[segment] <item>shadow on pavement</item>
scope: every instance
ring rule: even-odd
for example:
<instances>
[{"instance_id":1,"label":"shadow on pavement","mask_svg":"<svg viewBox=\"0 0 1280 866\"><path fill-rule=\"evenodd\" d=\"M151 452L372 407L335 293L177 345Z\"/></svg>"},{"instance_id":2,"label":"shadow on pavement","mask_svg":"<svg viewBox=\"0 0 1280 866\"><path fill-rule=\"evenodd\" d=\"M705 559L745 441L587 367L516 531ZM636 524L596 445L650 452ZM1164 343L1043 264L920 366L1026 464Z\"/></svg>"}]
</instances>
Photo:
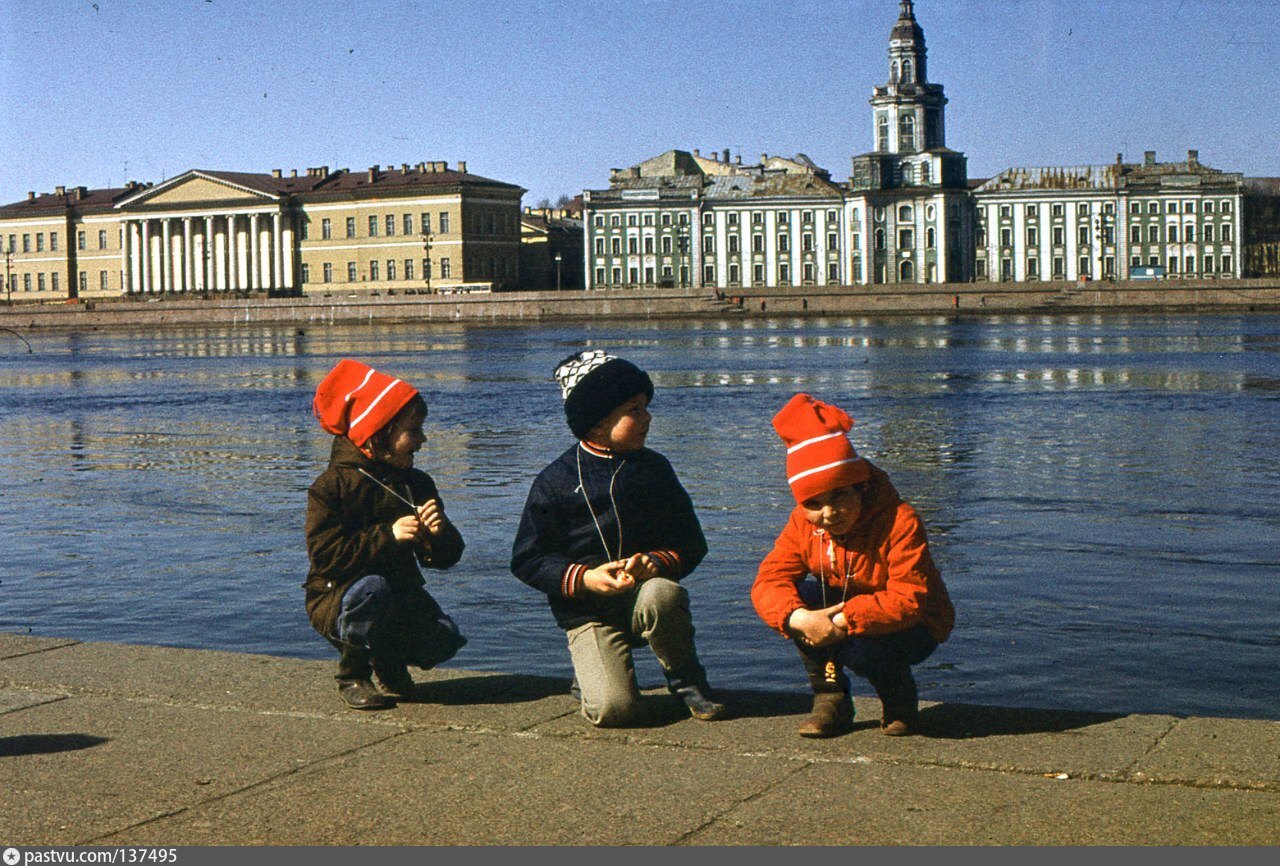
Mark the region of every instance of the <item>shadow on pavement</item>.
<instances>
[{"instance_id":1,"label":"shadow on pavement","mask_svg":"<svg viewBox=\"0 0 1280 866\"><path fill-rule=\"evenodd\" d=\"M71 734L48 734L20 735L8 737L0 737L0 757L55 753L85 749L108 742L108 738L75 733Z\"/></svg>"},{"instance_id":2,"label":"shadow on pavement","mask_svg":"<svg viewBox=\"0 0 1280 866\"><path fill-rule=\"evenodd\" d=\"M939 704L922 709L920 715L922 732L929 737L943 739L970 739L984 737L1063 732L1080 729L1124 718L1128 714L1095 712L995 707L961 704Z\"/></svg>"}]
</instances>

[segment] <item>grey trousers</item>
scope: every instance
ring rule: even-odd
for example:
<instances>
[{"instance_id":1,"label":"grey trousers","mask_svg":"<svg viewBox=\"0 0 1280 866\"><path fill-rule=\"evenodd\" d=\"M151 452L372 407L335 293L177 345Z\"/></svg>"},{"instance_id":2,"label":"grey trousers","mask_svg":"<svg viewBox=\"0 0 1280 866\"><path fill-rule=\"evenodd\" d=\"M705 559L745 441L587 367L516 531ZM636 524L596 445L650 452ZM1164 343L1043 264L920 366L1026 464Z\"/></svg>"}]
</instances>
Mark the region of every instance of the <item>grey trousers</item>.
<instances>
[{"instance_id":1,"label":"grey trousers","mask_svg":"<svg viewBox=\"0 0 1280 866\"><path fill-rule=\"evenodd\" d=\"M669 681L691 671L701 674L694 641L694 633L687 591L678 583L665 578L653 578L643 582L633 594L628 608L629 622L593 622L567 631L569 650L580 690L582 715L594 725L605 727L625 726L639 718L641 697L635 673L631 648L648 643Z\"/></svg>"}]
</instances>

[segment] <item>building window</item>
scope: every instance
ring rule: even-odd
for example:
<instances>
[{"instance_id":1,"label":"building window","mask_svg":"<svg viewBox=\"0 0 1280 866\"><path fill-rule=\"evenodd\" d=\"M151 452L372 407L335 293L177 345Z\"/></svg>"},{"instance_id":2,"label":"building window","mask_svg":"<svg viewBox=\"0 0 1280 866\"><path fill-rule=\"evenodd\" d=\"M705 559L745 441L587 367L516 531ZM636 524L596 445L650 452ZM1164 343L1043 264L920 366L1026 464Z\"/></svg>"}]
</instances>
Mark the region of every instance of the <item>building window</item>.
<instances>
[{"instance_id":1,"label":"building window","mask_svg":"<svg viewBox=\"0 0 1280 866\"><path fill-rule=\"evenodd\" d=\"M740 239L738 234L735 233L728 235L728 253L735 253L739 252L740 244Z\"/></svg>"},{"instance_id":2,"label":"building window","mask_svg":"<svg viewBox=\"0 0 1280 866\"><path fill-rule=\"evenodd\" d=\"M776 215L776 219L779 225L785 225L789 223L789 211L779 211Z\"/></svg>"},{"instance_id":3,"label":"building window","mask_svg":"<svg viewBox=\"0 0 1280 866\"><path fill-rule=\"evenodd\" d=\"M438 216L439 233L446 234L450 232L450 226L449 213L441 211ZM444 276L442 272L442 279Z\"/></svg>"},{"instance_id":4,"label":"building window","mask_svg":"<svg viewBox=\"0 0 1280 866\"><path fill-rule=\"evenodd\" d=\"M1061 203L1055 203L1051 205L1051 215L1054 217L1064 217L1064 205Z\"/></svg>"},{"instance_id":5,"label":"building window","mask_svg":"<svg viewBox=\"0 0 1280 866\"><path fill-rule=\"evenodd\" d=\"M31 274L27 274L23 274L23 289L26 293L31 291Z\"/></svg>"},{"instance_id":6,"label":"building window","mask_svg":"<svg viewBox=\"0 0 1280 866\"><path fill-rule=\"evenodd\" d=\"M396 280L396 264L395 260L387 260L386 265L386 274L388 282Z\"/></svg>"},{"instance_id":7,"label":"building window","mask_svg":"<svg viewBox=\"0 0 1280 866\"><path fill-rule=\"evenodd\" d=\"M1065 231L1063 226L1054 226L1052 230L1052 242L1054 246L1062 246L1065 242Z\"/></svg>"},{"instance_id":8,"label":"building window","mask_svg":"<svg viewBox=\"0 0 1280 866\"><path fill-rule=\"evenodd\" d=\"M1010 205L1001 205L999 208L999 217L1002 219L1007 219L1011 218L1012 212L1011 214L1012 209Z\"/></svg>"},{"instance_id":9,"label":"building window","mask_svg":"<svg viewBox=\"0 0 1280 866\"><path fill-rule=\"evenodd\" d=\"M898 249L910 249L914 248L914 233L912 229L907 228L898 230Z\"/></svg>"},{"instance_id":10,"label":"building window","mask_svg":"<svg viewBox=\"0 0 1280 866\"><path fill-rule=\"evenodd\" d=\"M1204 213L1211 214L1215 212L1215 202L1211 201L1205 201L1203 207Z\"/></svg>"},{"instance_id":11,"label":"building window","mask_svg":"<svg viewBox=\"0 0 1280 866\"><path fill-rule=\"evenodd\" d=\"M80 230L77 234L77 250L86 250L86 233ZM10 245L10 249L12 249L12 236L10 236L11 240Z\"/></svg>"},{"instance_id":12,"label":"building window","mask_svg":"<svg viewBox=\"0 0 1280 866\"><path fill-rule=\"evenodd\" d=\"M601 214L597 214L594 218L594 224L599 227L603 227L605 224L604 216Z\"/></svg>"},{"instance_id":13,"label":"building window","mask_svg":"<svg viewBox=\"0 0 1280 866\"><path fill-rule=\"evenodd\" d=\"M977 259L975 262L975 276L980 279L985 279L987 274L986 263L986 259Z\"/></svg>"},{"instance_id":14,"label":"building window","mask_svg":"<svg viewBox=\"0 0 1280 866\"><path fill-rule=\"evenodd\" d=\"M885 231L881 228L877 228L875 231L875 250L885 250Z\"/></svg>"},{"instance_id":15,"label":"building window","mask_svg":"<svg viewBox=\"0 0 1280 866\"><path fill-rule=\"evenodd\" d=\"M1077 275L1084 276L1091 274L1090 259L1086 257L1081 257L1078 263L1079 267Z\"/></svg>"},{"instance_id":16,"label":"building window","mask_svg":"<svg viewBox=\"0 0 1280 866\"><path fill-rule=\"evenodd\" d=\"M1222 255L1221 260L1222 265L1221 270L1224 273L1230 274L1233 270L1232 257L1231 255Z\"/></svg>"},{"instance_id":17,"label":"building window","mask_svg":"<svg viewBox=\"0 0 1280 866\"><path fill-rule=\"evenodd\" d=\"M903 115L899 119L899 150L915 151L915 119L913 114L908 113Z\"/></svg>"},{"instance_id":18,"label":"building window","mask_svg":"<svg viewBox=\"0 0 1280 866\"><path fill-rule=\"evenodd\" d=\"M779 264L778 270L779 280L780 283L789 284L791 280L790 267L788 263L784 262Z\"/></svg>"},{"instance_id":19,"label":"building window","mask_svg":"<svg viewBox=\"0 0 1280 866\"><path fill-rule=\"evenodd\" d=\"M1170 201L1167 205L1167 213L1174 214L1178 213L1178 201Z\"/></svg>"},{"instance_id":20,"label":"building window","mask_svg":"<svg viewBox=\"0 0 1280 866\"><path fill-rule=\"evenodd\" d=\"M1078 227L1078 243L1081 245L1088 245L1090 241L1090 231L1088 226L1083 225Z\"/></svg>"},{"instance_id":21,"label":"building window","mask_svg":"<svg viewBox=\"0 0 1280 866\"><path fill-rule=\"evenodd\" d=\"M402 220L403 228L403 234L410 235L413 233L413 219L412 214L403 214Z\"/></svg>"},{"instance_id":22,"label":"building window","mask_svg":"<svg viewBox=\"0 0 1280 866\"><path fill-rule=\"evenodd\" d=\"M1029 280L1037 280L1039 277L1039 268L1038 259L1034 258L1029 258L1027 261L1027 271L1026 278Z\"/></svg>"},{"instance_id":23,"label":"building window","mask_svg":"<svg viewBox=\"0 0 1280 866\"><path fill-rule=\"evenodd\" d=\"M617 227L621 225L620 215L616 214L610 214L610 225L613 227Z\"/></svg>"},{"instance_id":24,"label":"building window","mask_svg":"<svg viewBox=\"0 0 1280 866\"><path fill-rule=\"evenodd\" d=\"M1194 273L1195 269L1195 256L1189 255L1184 260L1186 273Z\"/></svg>"},{"instance_id":25,"label":"building window","mask_svg":"<svg viewBox=\"0 0 1280 866\"><path fill-rule=\"evenodd\" d=\"M839 267L837 263L832 262L828 263L827 278L827 282L831 284L839 283Z\"/></svg>"},{"instance_id":26,"label":"building window","mask_svg":"<svg viewBox=\"0 0 1280 866\"><path fill-rule=\"evenodd\" d=\"M421 234L430 234L431 230L431 215L427 212L422 212L419 216L419 230ZM597 225L601 224L600 218L597 216Z\"/></svg>"},{"instance_id":27,"label":"building window","mask_svg":"<svg viewBox=\"0 0 1280 866\"><path fill-rule=\"evenodd\" d=\"M913 210L911 206L907 205L902 205L898 208L897 215L898 221L903 222L907 222L913 220Z\"/></svg>"},{"instance_id":28,"label":"building window","mask_svg":"<svg viewBox=\"0 0 1280 866\"><path fill-rule=\"evenodd\" d=\"M803 266L803 281L806 283L810 283L814 282L814 264L810 262L805 262Z\"/></svg>"},{"instance_id":29,"label":"building window","mask_svg":"<svg viewBox=\"0 0 1280 866\"><path fill-rule=\"evenodd\" d=\"M300 270L301 282L305 284L310 282L310 265L302 262Z\"/></svg>"},{"instance_id":30,"label":"building window","mask_svg":"<svg viewBox=\"0 0 1280 866\"><path fill-rule=\"evenodd\" d=\"M764 214L760 211L753 211L751 217L751 221L753 225L763 225L764 221Z\"/></svg>"},{"instance_id":31,"label":"building window","mask_svg":"<svg viewBox=\"0 0 1280 866\"><path fill-rule=\"evenodd\" d=\"M1212 242L1214 239L1214 226L1211 224L1206 224L1203 229L1203 238L1205 242Z\"/></svg>"},{"instance_id":32,"label":"building window","mask_svg":"<svg viewBox=\"0 0 1280 866\"><path fill-rule=\"evenodd\" d=\"M1026 230L1027 246L1038 246L1038 228L1035 226L1028 226Z\"/></svg>"},{"instance_id":33,"label":"building window","mask_svg":"<svg viewBox=\"0 0 1280 866\"><path fill-rule=\"evenodd\" d=\"M715 284L715 272L714 265L704 265L704 284Z\"/></svg>"},{"instance_id":34,"label":"building window","mask_svg":"<svg viewBox=\"0 0 1280 866\"><path fill-rule=\"evenodd\" d=\"M357 266L356 262L348 262L347 269L347 281L353 283L358 281Z\"/></svg>"},{"instance_id":35,"label":"building window","mask_svg":"<svg viewBox=\"0 0 1280 866\"><path fill-rule=\"evenodd\" d=\"M713 254L715 249L714 236L709 234L703 236L703 250L704 254Z\"/></svg>"},{"instance_id":36,"label":"building window","mask_svg":"<svg viewBox=\"0 0 1280 866\"><path fill-rule=\"evenodd\" d=\"M1089 204L1081 201L1077 206L1077 215L1081 218L1087 218L1089 215Z\"/></svg>"},{"instance_id":37,"label":"building window","mask_svg":"<svg viewBox=\"0 0 1280 866\"><path fill-rule=\"evenodd\" d=\"M451 266L450 257L442 257L440 260L440 279L447 279L451 278Z\"/></svg>"},{"instance_id":38,"label":"building window","mask_svg":"<svg viewBox=\"0 0 1280 866\"><path fill-rule=\"evenodd\" d=\"M617 237L612 237L610 241L611 254L616 255L621 255L621 238Z\"/></svg>"},{"instance_id":39,"label":"building window","mask_svg":"<svg viewBox=\"0 0 1280 866\"><path fill-rule=\"evenodd\" d=\"M331 220L328 218L324 218L321 225L322 231L322 240L329 240L332 238L331 229Z\"/></svg>"},{"instance_id":40,"label":"building window","mask_svg":"<svg viewBox=\"0 0 1280 866\"><path fill-rule=\"evenodd\" d=\"M346 218L346 238L356 238L356 220L353 216Z\"/></svg>"},{"instance_id":41,"label":"building window","mask_svg":"<svg viewBox=\"0 0 1280 866\"><path fill-rule=\"evenodd\" d=\"M1176 224L1168 225L1168 241L1175 244L1178 240L1178 227Z\"/></svg>"},{"instance_id":42,"label":"building window","mask_svg":"<svg viewBox=\"0 0 1280 866\"><path fill-rule=\"evenodd\" d=\"M758 253L764 251L764 245L763 236L759 234L752 234L752 251Z\"/></svg>"},{"instance_id":43,"label":"building window","mask_svg":"<svg viewBox=\"0 0 1280 866\"><path fill-rule=\"evenodd\" d=\"M24 233L22 236L22 252L27 253L31 251L30 246L30 235Z\"/></svg>"},{"instance_id":44,"label":"building window","mask_svg":"<svg viewBox=\"0 0 1280 866\"><path fill-rule=\"evenodd\" d=\"M1232 226L1229 224L1225 224L1220 227L1220 238L1223 243L1232 242Z\"/></svg>"},{"instance_id":45,"label":"building window","mask_svg":"<svg viewBox=\"0 0 1280 866\"><path fill-rule=\"evenodd\" d=\"M36 251L40 252L44 251L44 233L36 233Z\"/></svg>"},{"instance_id":46,"label":"building window","mask_svg":"<svg viewBox=\"0 0 1280 866\"><path fill-rule=\"evenodd\" d=\"M1168 257L1167 268L1169 274L1178 273L1178 265L1179 261L1178 256L1172 255Z\"/></svg>"},{"instance_id":47,"label":"building window","mask_svg":"<svg viewBox=\"0 0 1280 866\"><path fill-rule=\"evenodd\" d=\"M632 236L627 239L627 243L628 253L633 255L638 253L638 237Z\"/></svg>"},{"instance_id":48,"label":"building window","mask_svg":"<svg viewBox=\"0 0 1280 866\"><path fill-rule=\"evenodd\" d=\"M789 251L789 235L784 233L777 236L777 248L779 252L785 252Z\"/></svg>"},{"instance_id":49,"label":"building window","mask_svg":"<svg viewBox=\"0 0 1280 866\"><path fill-rule=\"evenodd\" d=\"M104 292L108 291L109 287L109 272L103 269L100 273L100 289Z\"/></svg>"},{"instance_id":50,"label":"building window","mask_svg":"<svg viewBox=\"0 0 1280 866\"><path fill-rule=\"evenodd\" d=\"M605 239L601 237L596 237L594 243L595 253L598 255L604 255L606 251L605 248Z\"/></svg>"},{"instance_id":51,"label":"building window","mask_svg":"<svg viewBox=\"0 0 1280 866\"><path fill-rule=\"evenodd\" d=\"M1133 200L1130 204L1129 210L1130 214L1141 214L1141 203Z\"/></svg>"},{"instance_id":52,"label":"building window","mask_svg":"<svg viewBox=\"0 0 1280 866\"><path fill-rule=\"evenodd\" d=\"M1012 229L1007 227L1000 228L1000 245L1003 247L1008 247L1012 246Z\"/></svg>"},{"instance_id":53,"label":"building window","mask_svg":"<svg viewBox=\"0 0 1280 866\"><path fill-rule=\"evenodd\" d=\"M902 282L914 282L914 265L910 260L900 262L899 269L899 280Z\"/></svg>"},{"instance_id":54,"label":"building window","mask_svg":"<svg viewBox=\"0 0 1280 866\"><path fill-rule=\"evenodd\" d=\"M647 254L653 254L654 250L653 239L652 235L644 238L644 252Z\"/></svg>"},{"instance_id":55,"label":"building window","mask_svg":"<svg viewBox=\"0 0 1280 866\"><path fill-rule=\"evenodd\" d=\"M654 226L654 215L651 213L647 213L643 215L643 226Z\"/></svg>"},{"instance_id":56,"label":"building window","mask_svg":"<svg viewBox=\"0 0 1280 866\"><path fill-rule=\"evenodd\" d=\"M802 233L802 250L807 252L814 250L814 236L808 232Z\"/></svg>"},{"instance_id":57,"label":"building window","mask_svg":"<svg viewBox=\"0 0 1280 866\"><path fill-rule=\"evenodd\" d=\"M599 285L603 285L605 280L605 271L603 267L596 267L594 273L594 284Z\"/></svg>"},{"instance_id":58,"label":"building window","mask_svg":"<svg viewBox=\"0 0 1280 866\"><path fill-rule=\"evenodd\" d=\"M838 245L838 235L834 232L828 232L826 241L828 250L835 250Z\"/></svg>"},{"instance_id":59,"label":"building window","mask_svg":"<svg viewBox=\"0 0 1280 866\"><path fill-rule=\"evenodd\" d=\"M378 220L377 216L372 215L368 217L368 233L369 237L374 237L378 236Z\"/></svg>"},{"instance_id":60,"label":"building window","mask_svg":"<svg viewBox=\"0 0 1280 866\"><path fill-rule=\"evenodd\" d=\"M379 281L379 264L377 260L369 262L369 281Z\"/></svg>"},{"instance_id":61,"label":"building window","mask_svg":"<svg viewBox=\"0 0 1280 866\"><path fill-rule=\"evenodd\" d=\"M59 273L55 272L51 274L51 290L55 293L60 293L60 277ZM82 271L80 274L80 279L82 290L87 290L87 273Z\"/></svg>"},{"instance_id":62,"label":"building window","mask_svg":"<svg viewBox=\"0 0 1280 866\"><path fill-rule=\"evenodd\" d=\"M758 285L764 283L764 265L758 263L753 265L753 282Z\"/></svg>"},{"instance_id":63,"label":"building window","mask_svg":"<svg viewBox=\"0 0 1280 866\"><path fill-rule=\"evenodd\" d=\"M1150 225L1148 234L1150 243L1159 243L1159 225Z\"/></svg>"},{"instance_id":64,"label":"building window","mask_svg":"<svg viewBox=\"0 0 1280 866\"><path fill-rule=\"evenodd\" d=\"M877 152L888 152L889 148L888 140L889 132L889 122L886 114L880 113L877 118Z\"/></svg>"},{"instance_id":65,"label":"building window","mask_svg":"<svg viewBox=\"0 0 1280 866\"><path fill-rule=\"evenodd\" d=\"M1159 203L1156 201L1149 201L1148 204L1148 213L1153 215L1159 213Z\"/></svg>"},{"instance_id":66,"label":"building window","mask_svg":"<svg viewBox=\"0 0 1280 866\"><path fill-rule=\"evenodd\" d=\"M630 285L636 285L639 281L639 269L633 265L628 271L628 281Z\"/></svg>"},{"instance_id":67,"label":"building window","mask_svg":"<svg viewBox=\"0 0 1280 866\"><path fill-rule=\"evenodd\" d=\"M1195 236L1195 227L1191 224L1187 224L1184 228L1184 240L1189 243L1194 242Z\"/></svg>"},{"instance_id":68,"label":"building window","mask_svg":"<svg viewBox=\"0 0 1280 866\"><path fill-rule=\"evenodd\" d=\"M634 214L628 214L626 223L628 227L629 226L633 227L638 225L638 220L637 215L633 213Z\"/></svg>"},{"instance_id":69,"label":"building window","mask_svg":"<svg viewBox=\"0 0 1280 866\"><path fill-rule=\"evenodd\" d=\"M1141 243L1141 226L1133 225L1130 231L1130 239L1131 243Z\"/></svg>"},{"instance_id":70,"label":"building window","mask_svg":"<svg viewBox=\"0 0 1280 866\"><path fill-rule=\"evenodd\" d=\"M1063 279L1065 276L1065 261L1063 257L1054 257L1052 260L1052 274L1055 279Z\"/></svg>"},{"instance_id":71,"label":"building window","mask_svg":"<svg viewBox=\"0 0 1280 866\"><path fill-rule=\"evenodd\" d=\"M1037 219L1037 206L1033 204L1029 204L1025 206L1025 216L1027 220Z\"/></svg>"},{"instance_id":72,"label":"building window","mask_svg":"<svg viewBox=\"0 0 1280 866\"><path fill-rule=\"evenodd\" d=\"M55 231L50 234L50 251L58 251L58 235ZM105 235L105 231L101 234Z\"/></svg>"},{"instance_id":73,"label":"building window","mask_svg":"<svg viewBox=\"0 0 1280 866\"><path fill-rule=\"evenodd\" d=\"M731 285L736 285L740 284L740 271L739 266L736 264L730 264L728 271L728 280Z\"/></svg>"}]
</instances>

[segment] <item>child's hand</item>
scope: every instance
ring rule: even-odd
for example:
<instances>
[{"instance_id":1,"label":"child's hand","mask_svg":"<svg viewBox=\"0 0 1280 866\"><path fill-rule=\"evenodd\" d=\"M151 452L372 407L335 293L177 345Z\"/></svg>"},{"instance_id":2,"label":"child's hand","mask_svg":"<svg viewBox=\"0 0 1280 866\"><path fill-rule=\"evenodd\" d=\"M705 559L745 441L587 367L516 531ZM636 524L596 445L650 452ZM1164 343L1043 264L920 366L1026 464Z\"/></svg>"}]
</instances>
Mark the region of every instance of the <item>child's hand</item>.
<instances>
[{"instance_id":1,"label":"child's hand","mask_svg":"<svg viewBox=\"0 0 1280 866\"><path fill-rule=\"evenodd\" d=\"M623 565L623 570L633 578L638 583L660 575L657 564L647 554L637 553L628 558Z\"/></svg>"},{"instance_id":2,"label":"child's hand","mask_svg":"<svg viewBox=\"0 0 1280 866\"><path fill-rule=\"evenodd\" d=\"M417 515L407 515L396 520L392 525L393 536L397 542L419 541L423 538L424 528Z\"/></svg>"},{"instance_id":3,"label":"child's hand","mask_svg":"<svg viewBox=\"0 0 1280 866\"><path fill-rule=\"evenodd\" d=\"M619 594L631 590L635 585L635 579L625 571L625 561L613 561L589 570L583 574L583 586L590 592L601 595L608 596Z\"/></svg>"},{"instance_id":4,"label":"child's hand","mask_svg":"<svg viewBox=\"0 0 1280 866\"><path fill-rule=\"evenodd\" d=\"M445 523L443 510L438 499L432 499L417 507L417 518L428 532L434 536L438 535L443 531Z\"/></svg>"},{"instance_id":5,"label":"child's hand","mask_svg":"<svg viewBox=\"0 0 1280 866\"><path fill-rule=\"evenodd\" d=\"M844 618L840 612L842 605L838 604L827 608L815 610L801 608L794 611L788 619L788 630L803 643L815 647L827 646L838 642L848 636L847 625L843 628L836 625L834 617Z\"/></svg>"}]
</instances>

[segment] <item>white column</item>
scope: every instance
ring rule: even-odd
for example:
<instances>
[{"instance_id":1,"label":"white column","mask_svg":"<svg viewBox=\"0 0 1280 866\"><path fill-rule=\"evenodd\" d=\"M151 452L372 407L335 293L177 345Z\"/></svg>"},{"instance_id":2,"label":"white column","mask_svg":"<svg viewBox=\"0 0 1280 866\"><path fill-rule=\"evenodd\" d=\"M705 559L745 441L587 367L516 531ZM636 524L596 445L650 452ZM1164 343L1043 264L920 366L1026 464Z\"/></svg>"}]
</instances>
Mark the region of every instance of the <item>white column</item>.
<instances>
[{"instance_id":1,"label":"white column","mask_svg":"<svg viewBox=\"0 0 1280 866\"><path fill-rule=\"evenodd\" d=\"M191 218L183 217L183 267L182 290L188 292L194 290L194 258L193 251Z\"/></svg>"},{"instance_id":2,"label":"white column","mask_svg":"<svg viewBox=\"0 0 1280 866\"><path fill-rule=\"evenodd\" d=\"M239 261L237 231L236 224L237 220L235 214L228 214L227 219L227 286L227 290L232 291L239 288Z\"/></svg>"},{"instance_id":3,"label":"white column","mask_svg":"<svg viewBox=\"0 0 1280 866\"><path fill-rule=\"evenodd\" d=\"M214 287L213 278L215 261L214 256L215 248L214 244L213 219L212 215L206 215L205 220L204 240L202 246L203 259L202 264L203 279L201 288L207 291Z\"/></svg>"},{"instance_id":4,"label":"white column","mask_svg":"<svg viewBox=\"0 0 1280 866\"><path fill-rule=\"evenodd\" d=\"M282 240L281 217L280 212L272 213L273 277L272 282L274 288L279 289L283 288L282 279L283 275L282 254Z\"/></svg>"},{"instance_id":5,"label":"white column","mask_svg":"<svg viewBox=\"0 0 1280 866\"><path fill-rule=\"evenodd\" d=\"M151 293L155 290L152 281L152 255L150 237L150 220L143 219L141 228L142 238L142 260L141 264L142 290L147 293Z\"/></svg>"},{"instance_id":6,"label":"white column","mask_svg":"<svg viewBox=\"0 0 1280 866\"><path fill-rule=\"evenodd\" d=\"M295 258L294 239L294 234L291 228L285 228L282 232L283 286L292 289L298 288L295 279L294 262Z\"/></svg>"},{"instance_id":7,"label":"white column","mask_svg":"<svg viewBox=\"0 0 1280 866\"><path fill-rule=\"evenodd\" d=\"M249 289L262 289L259 217L258 213L252 213L249 218L250 227L249 248L250 265L249 272Z\"/></svg>"},{"instance_id":8,"label":"white column","mask_svg":"<svg viewBox=\"0 0 1280 866\"><path fill-rule=\"evenodd\" d=\"M130 291L131 283L131 272L129 259L130 251L130 224L128 220L123 220L120 225L121 243L121 254L122 294L126 294Z\"/></svg>"},{"instance_id":9,"label":"white column","mask_svg":"<svg viewBox=\"0 0 1280 866\"><path fill-rule=\"evenodd\" d=\"M172 260L171 237L171 222L168 218L161 221L162 237L162 243L160 259L160 279L159 290L163 292L172 290Z\"/></svg>"}]
</instances>

